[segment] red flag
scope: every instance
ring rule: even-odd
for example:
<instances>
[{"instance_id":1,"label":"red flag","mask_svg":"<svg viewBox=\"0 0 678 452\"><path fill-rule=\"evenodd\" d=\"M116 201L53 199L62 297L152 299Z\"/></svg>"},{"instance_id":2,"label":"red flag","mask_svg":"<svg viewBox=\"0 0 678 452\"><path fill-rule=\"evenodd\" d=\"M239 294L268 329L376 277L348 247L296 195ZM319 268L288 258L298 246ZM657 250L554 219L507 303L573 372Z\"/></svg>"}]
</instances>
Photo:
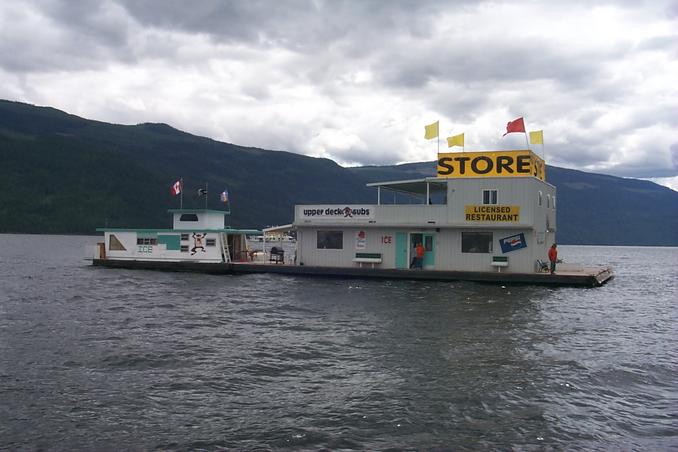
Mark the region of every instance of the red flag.
<instances>
[{"instance_id":1,"label":"red flag","mask_svg":"<svg viewBox=\"0 0 678 452\"><path fill-rule=\"evenodd\" d=\"M172 195L176 196L180 194L182 190L181 184L181 180L177 180L172 186L170 191Z\"/></svg>"},{"instance_id":2,"label":"red flag","mask_svg":"<svg viewBox=\"0 0 678 452\"><path fill-rule=\"evenodd\" d=\"M521 117L507 123L507 130L505 134L502 136L504 136L509 133L520 132L525 132L525 129L524 122L522 117Z\"/></svg>"}]
</instances>

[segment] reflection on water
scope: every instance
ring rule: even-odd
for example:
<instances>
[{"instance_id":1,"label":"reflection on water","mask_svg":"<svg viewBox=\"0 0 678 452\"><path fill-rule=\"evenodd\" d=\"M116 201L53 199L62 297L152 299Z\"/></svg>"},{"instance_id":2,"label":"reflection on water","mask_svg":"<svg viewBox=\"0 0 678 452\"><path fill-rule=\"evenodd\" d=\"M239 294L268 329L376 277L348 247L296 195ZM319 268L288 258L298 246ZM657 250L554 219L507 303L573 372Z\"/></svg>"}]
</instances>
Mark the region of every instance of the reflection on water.
<instances>
[{"instance_id":1,"label":"reflection on water","mask_svg":"<svg viewBox=\"0 0 678 452\"><path fill-rule=\"evenodd\" d=\"M678 445L678 387L675 349L678 252L668 248L561 247L565 261L614 265L617 278L603 288L587 289L452 283L309 278L271 275L219 276L94 268L82 260L84 244L97 241L87 237L0 235L0 448L91 448L174 449L331 448L367 449L386 448L601 448L664 449Z\"/></svg>"}]
</instances>

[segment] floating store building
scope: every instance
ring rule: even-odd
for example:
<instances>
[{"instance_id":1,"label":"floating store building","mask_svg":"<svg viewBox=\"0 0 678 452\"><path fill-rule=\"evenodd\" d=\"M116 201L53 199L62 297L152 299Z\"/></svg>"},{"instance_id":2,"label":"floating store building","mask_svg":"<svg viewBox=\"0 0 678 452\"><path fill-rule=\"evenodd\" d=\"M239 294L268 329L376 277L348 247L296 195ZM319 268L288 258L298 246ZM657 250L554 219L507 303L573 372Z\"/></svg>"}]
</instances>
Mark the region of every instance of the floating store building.
<instances>
[{"instance_id":1,"label":"floating store building","mask_svg":"<svg viewBox=\"0 0 678 452\"><path fill-rule=\"evenodd\" d=\"M268 273L346 277L433 280L465 280L504 283L529 283L598 287L614 277L609 267L585 267L574 264L560 264L555 275L544 272L549 248L556 240L556 188L546 181L544 160L529 150L511 151L471 152L439 154L436 177L367 184L376 189L376 204L296 205L293 224L264 229L263 234L296 233L296 249L283 249L283 245L266 250L266 236L260 241L262 250L247 241L247 235L260 234L260 231L231 229L224 226L224 211L178 209L169 211L174 215L173 229L101 229L106 238L93 253L93 265L112 267L204 272L219 274Z\"/></svg>"},{"instance_id":2,"label":"floating store building","mask_svg":"<svg viewBox=\"0 0 678 452\"><path fill-rule=\"evenodd\" d=\"M438 177L367 184L377 190L377 205L296 205L293 225L297 232L297 260L300 265L338 267L366 266L385 269L409 269L416 255L416 245L422 243L424 249L423 270L522 273L533 273L546 258L548 249L556 239L556 188L545 180L544 161L530 150L441 154L438 163Z\"/></svg>"}]
</instances>

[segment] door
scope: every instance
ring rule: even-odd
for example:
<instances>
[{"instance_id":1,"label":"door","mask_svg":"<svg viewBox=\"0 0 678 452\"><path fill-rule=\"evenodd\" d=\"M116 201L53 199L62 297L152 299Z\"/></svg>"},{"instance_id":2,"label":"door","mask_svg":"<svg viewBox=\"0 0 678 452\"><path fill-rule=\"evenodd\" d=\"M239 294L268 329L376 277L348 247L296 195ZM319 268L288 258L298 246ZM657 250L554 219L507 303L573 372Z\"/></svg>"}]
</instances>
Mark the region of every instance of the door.
<instances>
[{"instance_id":1,"label":"door","mask_svg":"<svg viewBox=\"0 0 678 452\"><path fill-rule=\"evenodd\" d=\"M403 232L396 232L396 268L401 269L405 269L409 268L408 257L407 234Z\"/></svg>"},{"instance_id":2,"label":"door","mask_svg":"<svg viewBox=\"0 0 678 452\"><path fill-rule=\"evenodd\" d=\"M435 234L423 233L423 243L425 250L424 258L423 267L427 269L434 269L435 259Z\"/></svg>"}]
</instances>

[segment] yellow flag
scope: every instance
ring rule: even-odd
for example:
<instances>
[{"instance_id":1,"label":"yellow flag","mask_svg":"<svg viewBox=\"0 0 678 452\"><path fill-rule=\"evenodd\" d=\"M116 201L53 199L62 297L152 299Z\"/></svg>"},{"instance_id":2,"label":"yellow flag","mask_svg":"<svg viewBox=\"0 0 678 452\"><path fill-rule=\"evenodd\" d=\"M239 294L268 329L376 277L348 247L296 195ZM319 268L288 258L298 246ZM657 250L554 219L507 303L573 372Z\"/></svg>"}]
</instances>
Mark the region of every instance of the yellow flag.
<instances>
[{"instance_id":1,"label":"yellow flag","mask_svg":"<svg viewBox=\"0 0 678 452\"><path fill-rule=\"evenodd\" d=\"M463 133L458 135L452 136L447 138L448 147L457 146L465 147L464 146L464 135Z\"/></svg>"},{"instance_id":2,"label":"yellow flag","mask_svg":"<svg viewBox=\"0 0 678 452\"><path fill-rule=\"evenodd\" d=\"M428 125L425 126L425 139L430 139L435 138L439 136L439 121L436 121L435 123Z\"/></svg>"},{"instance_id":3,"label":"yellow flag","mask_svg":"<svg viewBox=\"0 0 678 452\"><path fill-rule=\"evenodd\" d=\"M544 131L541 130L537 131L530 131L529 134L530 138L530 142L533 144L542 144L543 146L543 132Z\"/></svg>"}]
</instances>

